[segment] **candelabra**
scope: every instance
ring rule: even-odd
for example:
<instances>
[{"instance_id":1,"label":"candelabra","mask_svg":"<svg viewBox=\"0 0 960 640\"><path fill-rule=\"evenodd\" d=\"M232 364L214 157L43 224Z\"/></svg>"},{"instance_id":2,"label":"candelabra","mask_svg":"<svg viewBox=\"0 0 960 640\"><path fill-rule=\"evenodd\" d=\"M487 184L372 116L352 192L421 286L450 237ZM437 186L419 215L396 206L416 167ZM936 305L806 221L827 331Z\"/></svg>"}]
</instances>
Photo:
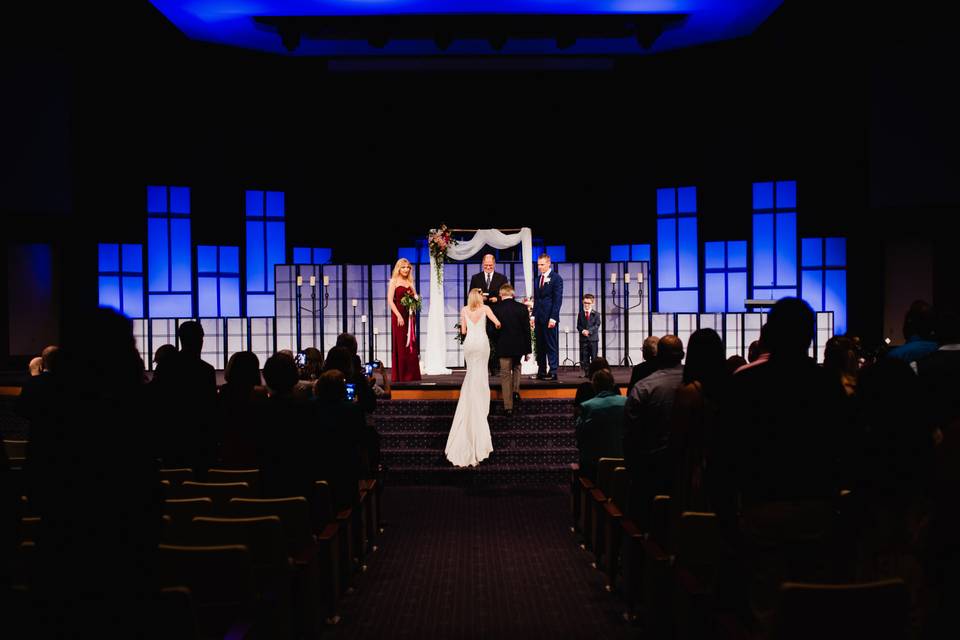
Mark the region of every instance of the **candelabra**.
<instances>
[{"instance_id":1,"label":"candelabra","mask_svg":"<svg viewBox=\"0 0 960 640\"><path fill-rule=\"evenodd\" d=\"M643 271L638 271L636 276L637 290L637 303L630 305L629 300L630 296L629 292L630 278L629 272L624 273L623 279L624 287L623 292L624 300L622 304L618 299L617 286L617 273L613 272L610 277L611 289L611 297L612 305L621 312L623 316L624 336L624 356L619 363L622 366L633 366L632 360L629 355L629 311L641 305L643 301Z\"/></svg>"},{"instance_id":2,"label":"candelabra","mask_svg":"<svg viewBox=\"0 0 960 640\"><path fill-rule=\"evenodd\" d=\"M303 306L303 297L302 293L303 275L296 275L296 315L297 349L302 351L302 317L305 311L310 314L313 332L316 333L316 323L318 310L317 301L317 275L309 275L310 295L310 307ZM321 328L323 323L323 313L329 302L329 276L323 276L322 284L323 292L323 303L319 309ZM323 349L323 337L321 332L321 352Z\"/></svg>"}]
</instances>

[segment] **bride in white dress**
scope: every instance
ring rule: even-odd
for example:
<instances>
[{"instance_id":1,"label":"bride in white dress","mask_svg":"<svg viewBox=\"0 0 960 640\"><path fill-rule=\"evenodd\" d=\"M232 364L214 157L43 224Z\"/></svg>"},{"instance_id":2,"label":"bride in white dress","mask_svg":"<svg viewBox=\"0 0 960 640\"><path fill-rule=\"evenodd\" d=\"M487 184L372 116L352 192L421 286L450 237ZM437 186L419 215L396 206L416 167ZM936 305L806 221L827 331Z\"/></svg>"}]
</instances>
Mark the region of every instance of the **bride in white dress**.
<instances>
[{"instance_id":1,"label":"bride in white dress","mask_svg":"<svg viewBox=\"0 0 960 640\"><path fill-rule=\"evenodd\" d=\"M490 401L490 390L488 376L488 362L490 349L486 328L486 319L490 319L499 330L501 324L488 306L484 304L481 289L474 289L469 292L468 305L461 310L461 334L466 336L463 345L466 364L466 373L445 450L446 458L457 467L474 466L488 457L493 450L488 420Z\"/></svg>"}]
</instances>

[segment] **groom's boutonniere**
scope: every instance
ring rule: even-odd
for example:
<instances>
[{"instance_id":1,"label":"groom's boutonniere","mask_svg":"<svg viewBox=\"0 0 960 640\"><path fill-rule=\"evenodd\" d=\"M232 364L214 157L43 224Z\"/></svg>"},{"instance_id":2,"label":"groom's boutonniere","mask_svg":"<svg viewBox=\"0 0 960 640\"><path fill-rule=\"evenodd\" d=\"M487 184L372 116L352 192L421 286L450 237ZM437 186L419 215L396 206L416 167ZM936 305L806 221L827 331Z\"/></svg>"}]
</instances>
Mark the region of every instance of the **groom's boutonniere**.
<instances>
[{"instance_id":1,"label":"groom's boutonniere","mask_svg":"<svg viewBox=\"0 0 960 640\"><path fill-rule=\"evenodd\" d=\"M551 279L549 278L551 277L545 277L544 280L544 285L549 284Z\"/></svg>"}]
</instances>

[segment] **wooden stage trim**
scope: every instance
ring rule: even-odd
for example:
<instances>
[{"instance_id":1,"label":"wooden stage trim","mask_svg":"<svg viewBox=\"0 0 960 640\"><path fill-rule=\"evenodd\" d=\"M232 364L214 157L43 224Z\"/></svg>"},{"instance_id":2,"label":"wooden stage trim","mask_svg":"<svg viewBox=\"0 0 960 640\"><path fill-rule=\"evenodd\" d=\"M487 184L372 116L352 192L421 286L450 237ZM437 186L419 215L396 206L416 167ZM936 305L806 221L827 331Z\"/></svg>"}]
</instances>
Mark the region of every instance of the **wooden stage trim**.
<instances>
[{"instance_id":1,"label":"wooden stage trim","mask_svg":"<svg viewBox=\"0 0 960 640\"><path fill-rule=\"evenodd\" d=\"M400 389L391 391L391 400L459 400L460 390L452 389ZM543 389L539 388L521 388L520 394L522 399L532 400L537 399L561 399L574 400L576 393L576 388ZM502 401L502 393L498 390L491 389L490 398L494 401ZM621 396L626 394L625 388L620 388Z\"/></svg>"},{"instance_id":2,"label":"wooden stage trim","mask_svg":"<svg viewBox=\"0 0 960 640\"><path fill-rule=\"evenodd\" d=\"M6 396L15 397L19 396L21 391L21 387L17 386L0 386L0 396Z\"/></svg>"}]
</instances>

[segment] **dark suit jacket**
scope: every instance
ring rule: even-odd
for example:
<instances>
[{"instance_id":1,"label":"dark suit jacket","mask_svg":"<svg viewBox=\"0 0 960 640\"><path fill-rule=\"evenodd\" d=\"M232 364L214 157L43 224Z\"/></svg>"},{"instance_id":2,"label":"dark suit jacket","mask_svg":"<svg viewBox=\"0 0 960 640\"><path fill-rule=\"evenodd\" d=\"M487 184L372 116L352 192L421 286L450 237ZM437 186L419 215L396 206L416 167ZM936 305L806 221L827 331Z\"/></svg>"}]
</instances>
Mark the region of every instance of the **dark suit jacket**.
<instances>
[{"instance_id":1,"label":"dark suit jacket","mask_svg":"<svg viewBox=\"0 0 960 640\"><path fill-rule=\"evenodd\" d=\"M486 286L486 274L481 272L472 276L467 293L474 288L478 288L492 297L500 298L499 290L501 286L508 283L507 278L502 274L495 271L492 276L491 281L491 285L489 289Z\"/></svg>"},{"instance_id":2,"label":"dark suit jacket","mask_svg":"<svg viewBox=\"0 0 960 640\"><path fill-rule=\"evenodd\" d=\"M601 320L600 313L595 309L591 310L589 322L587 322L585 313L582 308L578 314L577 325L577 331L581 341L599 342L599 332L601 324ZM583 336L582 331L587 329L591 334L587 337Z\"/></svg>"},{"instance_id":3,"label":"dark suit jacket","mask_svg":"<svg viewBox=\"0 0 960 640\"><path fill-rule=\"evenodd\" d=\"M539 287L541 274L537 273L534 279L535 294L534 298L535 302L534 313L536 320L545 326L549 319L553 319L559 322L563 293L563 280L554 269L549 276L549 282L545 282L544 287Z\"/></svg>"},{"instance_id":4,"label":"dark suit jacket","mask_svg":"<svg viewBox=\"0 0 960 640\"><path fill-rule=\"evenodd\" d=\"M530 354L532 350L528 309L525 305L513 299L509 299L496 304L494 312L501 324L501 328L497 333L497 354L501 357L518 357Z\"/></svg>"}]
</instances>

